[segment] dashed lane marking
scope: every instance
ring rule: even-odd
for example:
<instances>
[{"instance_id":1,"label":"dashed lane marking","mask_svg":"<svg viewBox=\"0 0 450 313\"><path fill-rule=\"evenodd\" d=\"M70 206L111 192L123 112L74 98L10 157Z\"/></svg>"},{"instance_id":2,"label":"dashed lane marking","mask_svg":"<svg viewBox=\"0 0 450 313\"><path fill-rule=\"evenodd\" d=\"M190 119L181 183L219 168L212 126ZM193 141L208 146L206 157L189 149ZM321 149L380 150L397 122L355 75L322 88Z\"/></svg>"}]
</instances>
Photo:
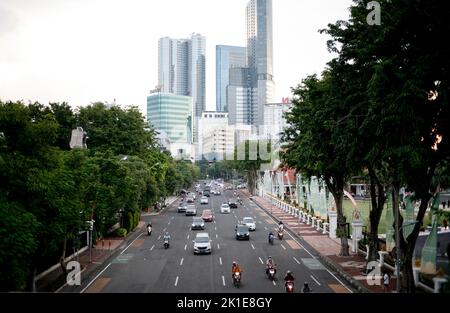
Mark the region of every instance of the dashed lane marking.
<instances>
[{"instance_id":1,"label":"dashed lane marking","mask_svg":"<svg viewBox=\"0 0 450 313\"><path fill-rule=\"evenodd\" d=\"M174 286L176 287L178 283L179 278L177 275Z\"/></svg>"}]
</instances>

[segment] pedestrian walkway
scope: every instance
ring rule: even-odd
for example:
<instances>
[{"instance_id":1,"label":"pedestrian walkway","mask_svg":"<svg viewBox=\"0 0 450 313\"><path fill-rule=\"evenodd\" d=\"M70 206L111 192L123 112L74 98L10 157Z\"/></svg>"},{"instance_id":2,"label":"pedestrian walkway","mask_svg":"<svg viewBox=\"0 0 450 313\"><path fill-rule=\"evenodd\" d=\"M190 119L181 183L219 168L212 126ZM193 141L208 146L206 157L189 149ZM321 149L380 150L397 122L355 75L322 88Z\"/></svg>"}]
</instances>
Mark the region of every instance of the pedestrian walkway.
<instances>
[{"instance_id":1,"label":"pedestrian walkway","mask_svg":"<svg viewBox=\"0 0 450 313\"><path fill-rule=\"evenodd\" d=\"M339 256L341 247L340 240L330 238L328 234L324 234L321 230L317 231L315 227L300 222L298 218L293 216L274 205L268 200L258 196L252 196L253 201L266 212L259 212L262 216L269 214L278 221L282 221L286 228L303 240L317 252L317 256L323 263L337 272L345 279L361 292L383 293L383 286L381 277L381 273L375 275L375 272L369 276L365 275L367 263L365 256L359 253L353 253L349 256ZM396 279L391 271L391 276L389 290L395 289ZM247 197L251 197L247 190L241 190Z\"/></svg>"}]
</instances>

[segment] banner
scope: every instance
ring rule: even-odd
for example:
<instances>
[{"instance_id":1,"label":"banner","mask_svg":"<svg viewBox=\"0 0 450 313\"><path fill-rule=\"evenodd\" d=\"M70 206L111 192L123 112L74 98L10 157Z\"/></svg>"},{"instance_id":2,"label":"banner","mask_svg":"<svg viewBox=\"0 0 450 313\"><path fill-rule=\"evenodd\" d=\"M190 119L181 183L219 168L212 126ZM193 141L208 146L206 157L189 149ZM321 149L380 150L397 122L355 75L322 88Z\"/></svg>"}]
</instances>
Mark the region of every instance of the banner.
<instances>
[{"instance_id":1,"label":"banner","mask_svg":"<svg viewBox=\"0 0 450 313\"><path fill-rule=\"evenodd\" d=\"M432 221L432 227L424 246L422 250L421 259L421 273L428 274L432 274L432 275L436 273L437 251L437 213L439 206L439 193L433 198L433 202L431 207Z\"/></svg>"},{"instance_id":2,"label":"banner","mask_svg":"<svg viewBox=\"0 0 450 313\"><path fill-rule=\"evenodd\" d=\"M284 199L284 190L283 177L283 173L281 172L277 172L278 188L278 195L283 201Z\"/></svg>"},{"instance_id":3,"label":"banner","mask_svg":"<svg viewBox=\"0 0 450 313\"><path fill-rule=\"evenodd\" d=\"M297 202L300 207L303 207L304 203L303 196L303 188L302 183L301 174L296 174L296 190Z\"/></svg>"},{"instance_id":4,"label":"banner","mask_svg":"<svg viewBox=\"0 0 450 313\"><path fill-rule=\"evenodd\" d=\"M405 208L405 213L402 231L403 229L403 235L405 239L411 234L414 228L415 224L414 211L415 205L414 196L411 194L404 198Z\"/></svg>"},{"instance_id":5,"label":"banner","mask_svg":"<svg viewBox=\"0 0 450 313\"><path fill-rule=\"evenodd\" d=\"M394 235L394 225L393 227L394 220L392 204L391 198L391 194L389 191L386 201L386 209L385 218L386 240L386 251L388 252L392 251L393 247L395 246Z\"/></svg>"},{"instance_id":6,"label":"banner","mask_svg":"<svg viewBox=\"0 0 450 313\"><path fill-rule=\"evenodd\" d=\"M319 201L319 186L317 177L313 176L314 177L311 177L310 187L311 199L311 205L314 211L314 215L316 216L320 212Z\"/></svg>"},{"instance_id":7,"label":"banner","mask_svg":"<svg viewBox=\"0 0 450 313\"><path fill-rule=\"evenodd\" d=\"M321 195L320 200L321 198L320 205L320 216L322 219L326 219L327 215L327 204L326 189L326 185L324 181L322 179L322 186L320 194Z\"/></svg>"}]
</instances>

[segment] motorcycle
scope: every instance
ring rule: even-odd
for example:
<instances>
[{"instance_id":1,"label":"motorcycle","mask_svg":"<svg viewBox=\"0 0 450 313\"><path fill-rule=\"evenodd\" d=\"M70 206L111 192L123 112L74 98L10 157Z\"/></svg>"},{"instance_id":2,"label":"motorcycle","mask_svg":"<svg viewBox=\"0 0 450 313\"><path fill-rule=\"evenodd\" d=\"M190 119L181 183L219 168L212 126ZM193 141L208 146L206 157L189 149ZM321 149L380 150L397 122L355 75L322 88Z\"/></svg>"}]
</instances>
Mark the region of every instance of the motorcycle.
<instances>
[{"instance_id":1,"label":"motorcycle","mask_svg":"<svg viewBox=\"0 0 450 313\"><path fill-rule=\"evenodd\" d=\"M278 236L279 240L282 240L284 235L283 232L284 231L278 231Z\"/></svg>"},{"instance_id":2,"label":"motorcycle","mask_svg":"<svg viewBox=\"0 0 450 313\"><path fill-rule=\"evenodd\" d=\"M268 278L273 281L274 280L276 271L274 267L269 267L267 271Z\"/></svg>"},{"instance_id":3,"label":"motorcycle","mask_svg":"<svg viewBox=\"0 0 450 313\"><path fill-rule=\"evenodd\" d=\"M147 232L148 236L150 236L152 232L152 227L151 226L147 226Z\"/></svg>"},{"instance_id":4,"label":"motorcycle","mask_svg":"<svg viewBox=\"0 0 450 313\"><path fill-rule=\"evenodd\" d=\"M273 245L274 241L274 236L273 235L269 235L268 241L269 239L269 244Z\"/></svg>"},{"instance_id":5,"label":"motorcycle","mask_svg":"<svg viewBox=\"0 0 450 313\"><path fill-rule=\"evenodd\" d=\"M164 248L167 249L169 248L169 240L165 239L164 242Z\"/></svg>"},{"instance_id":6,"label":"motorcycle","mask_svg":"<svg viewBox=\"0 0 450 313\"><path fill-rule=\"evenodd\" d=\"M239 272L235 272L233 275L233 283L236 288L239 288L241 283L241 273Z\"/></svg>"},{"instance_id":7,"label":"motorcycle","mask_svg":"<svg viewBox=\"0 0 450 313\"><path fill-rule=\"evenodd\" d=\"M286 292L289 293L293 293L294 291L294 282L292 281L287 281L285 285Z\"/></svg>"}]
</instances>

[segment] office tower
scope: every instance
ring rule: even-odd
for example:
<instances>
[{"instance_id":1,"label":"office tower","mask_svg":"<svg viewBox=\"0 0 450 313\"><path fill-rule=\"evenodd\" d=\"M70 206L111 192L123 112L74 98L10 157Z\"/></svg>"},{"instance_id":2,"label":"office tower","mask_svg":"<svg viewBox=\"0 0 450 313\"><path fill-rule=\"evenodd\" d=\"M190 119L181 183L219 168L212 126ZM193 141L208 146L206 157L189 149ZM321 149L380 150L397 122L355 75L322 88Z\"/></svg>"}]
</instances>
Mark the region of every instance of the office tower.
<instances>
[{"instance_id":1,"label":"office tower","mask_svg":"<svg viewBox=\"0 0 450 313\"><path fill-rule=\"evenodd\" d=\"M258 113L258 107L257 103L258 93L257 89L252 86L254 86L255 78L253 69L249 68L231 68L229 71L229 84L227 87L227 96L229 119L229 124L232 125L241 124L252 125L256 125L255 119Z\"/></svg>"},{"instance_id":2,"label":"office tower","mask_svg":"<svg viewBox=\"0 0 450 313\"><path fill-rule=\"evenodd\" d=\"M188 155L192 157L194 156L192 144L193 138L193 102L192 97L176 95L171 93L156 92L147 96L147 120L150 126L154 127L156 131L161 133L166 136L170 145L170 150L174 157Z\"/></svg>"},{"instance_id":3,"label":"office tower","mask_svg":"<svg viewBox=\"0 0 450 313\"><path fill-rule=\"evenodd\" d=\"M160 38L158 45L159 50L158 63L158 82L161 92L166 93L172 93L176 95L192 97L194 106L193 113L194 142L198 142L198 135L196 129L195 122L201 116L201 112L205 109L206 79L206 60L205 56L206 52L206 37L193 33L189 39L173 39L168 37Z\"/></svg>"},{"instance_id":4,"label":"office tower","mask_svg":"<svg viewBox=\"0 0 450 313\"><path fill-rule=\"evenodd\" d=\"M247 41L247 66L255 71L256 78L256 82L253 88L257 88L258 94L258 112L254 119L255 125L264 125L264 105L268 103L273 103L275 85L273 79L273 54L272 11L272 0L250 0L247 5L246 9Z\"/></svg>"},{"instance_id":5,"label":"office tower","mask_svg":"<svg viewBox=\"0 0 450 313\"><path fill-rule=\"evenodd\" d=\"M222 45L218 45L216 48L216 110L219 112L228 112L227 97L227 87L229 84L229 72L230 68L241 67L246 67L246 48L244 47Z\"/></svg>"}]
</instances>

